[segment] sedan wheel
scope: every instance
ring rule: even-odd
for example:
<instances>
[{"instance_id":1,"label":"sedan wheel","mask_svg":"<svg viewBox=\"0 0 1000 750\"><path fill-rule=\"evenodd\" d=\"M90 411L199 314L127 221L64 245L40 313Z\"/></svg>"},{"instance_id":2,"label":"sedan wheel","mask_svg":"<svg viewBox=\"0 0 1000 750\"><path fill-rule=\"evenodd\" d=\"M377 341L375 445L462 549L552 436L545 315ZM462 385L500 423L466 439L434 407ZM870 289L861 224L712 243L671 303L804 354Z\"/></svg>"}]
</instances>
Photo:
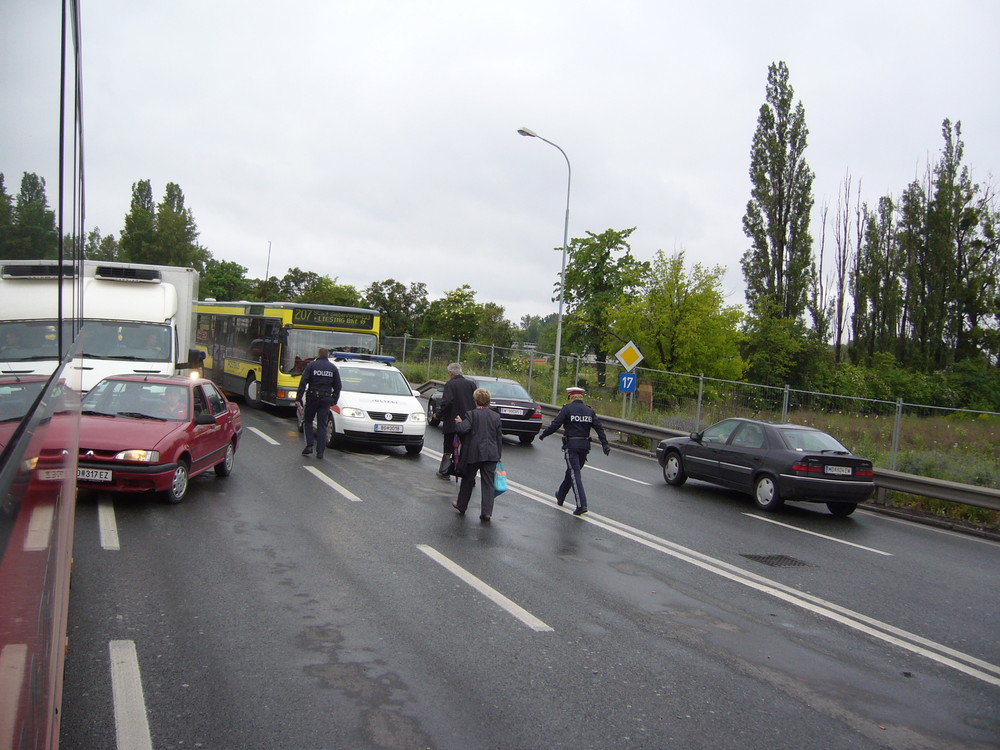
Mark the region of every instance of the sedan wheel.
<instances>
[{"instance_id":1,"label":"sedan wheel","mask_svg":"<svg viewBox=\"0 0 1000 750\"><path fill-rule=\"evenodd\" d=\"M667 455L663 465L663 476L667 484L674 486L678 486L682 485L686 482L687 476L683 466L683 462L681 456L676 452L671 451Z\"/></svg>"},{"instance_id":2,"label":"sedan wheel","mask_svg":"<svg viewBox=\"0 0 1000 750\"><path fill-rule=\"evenodd\" d=\"M214 466L214 469L217 476L224 477L229 476L233 468L235 453L235 447L233 442L230 442L227 446L226 452L224 460Z\"/></svg>"},{"instance_id":3,"label":"sedan wheel","mask_svg":"<svg viewBox=\"0 0 1000 750\"><path fill-rule=\"evenodd\" d=\"M527 445L532 443L535 438L535 435L519 435L519 440L522 445Z\"/></svg>"},{"instance_id":4,"label":"sedan wheel","mask_svg":"<svg viewBox=\"0 0 1000 750\"><path fill-rule=\"evenodd\" d=\"M164 492L165 498L169 503L174 504L180 503L186 494L189 482L189 472L188 465L181 459L178 463L172 478L171 486Z\"/></svg>"},{"instance_id":5,"label":"sedan wheel","mask_svg":"<svg viewBox=\"0 0 1000 750\"><path fill-rule=\"evenodd\" d=\"M762 475L756 481L754 488L754 496L757 506L762 509L768 511L775 510L781 507L783 503L773 477L769 475Z\"/></svg>"},{"instance_id":6,"label":"sedan wheel","mask_svg":"<svg viewBox=\"0 0 1000 750\"><path fill-rule=\"evenodd\" d=\"M831 514L838 517L846 517L852 514L857 509L857 504L853 503L832 503L827 503L828 510Z\"/></svg>"}]
</instances>

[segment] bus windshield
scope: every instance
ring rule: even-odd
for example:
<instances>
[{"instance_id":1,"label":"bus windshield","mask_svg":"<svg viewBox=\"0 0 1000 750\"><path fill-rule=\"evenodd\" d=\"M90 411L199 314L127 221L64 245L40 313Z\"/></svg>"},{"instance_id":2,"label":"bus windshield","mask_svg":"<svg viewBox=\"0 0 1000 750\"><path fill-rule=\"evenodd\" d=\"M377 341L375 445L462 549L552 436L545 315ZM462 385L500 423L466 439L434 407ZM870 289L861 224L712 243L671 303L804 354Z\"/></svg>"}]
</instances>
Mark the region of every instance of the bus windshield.
<instances>
[{"instance_id":1,"label":"bus windshield","mask_svg":"<svg viewBox=\"0 0 1000 750\"><path fill-rule=\"evenodd\" d=\"M319 347L327 348L330 352L341 351L366 354L377 354L378 339L375 334L309 329L289 329L287 340L284 345L281 366L282 372L292 375L301 375L304 365L315 358Z\"/></svg>"}]
</instances>

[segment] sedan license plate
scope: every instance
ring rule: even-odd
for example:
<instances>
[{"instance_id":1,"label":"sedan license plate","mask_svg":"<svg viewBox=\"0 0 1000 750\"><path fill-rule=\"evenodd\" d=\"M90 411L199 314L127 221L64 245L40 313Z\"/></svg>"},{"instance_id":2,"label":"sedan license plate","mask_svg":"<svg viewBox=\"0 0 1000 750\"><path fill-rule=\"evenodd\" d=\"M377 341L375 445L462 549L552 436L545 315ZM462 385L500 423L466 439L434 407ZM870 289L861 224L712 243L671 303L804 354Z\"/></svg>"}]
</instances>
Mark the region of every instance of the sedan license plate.
<instances>
[{"instance_id":1,"label":"sedan license plate","mask_svg":"<svg viewBox=\"0 0 1000 750\"><path fill-rule=\"evenodd\" d=\"M827 465L825 468L825 473L830 474L850 476L853 472L852 468L848 466L843 466Z\"/></svg>"},{"instance_id":2,"label":"sedan license plate","mask_svg":"<svg viewBox=\"0 0 1000 750\"><path fill-rule=\"evenodd\" d=\"M522 410L514 408L506 408L500 407L500 413L505 415L514 416L522 416Z\"/></svg>"},{"instance_id":3,"label":"sedan license plate","mask_svg":"<svg viewBox=\"0 0 1000 750\"><path fill-rule=\"evenodd\" d=\"M77 479L80 480L100 482L108 482L112 481L112 470L77 468Z\"/></svg>"},{"instance_id":4,"label":"sedan license plate","mask_svg":"<svg viewBox=\"0 0 1000 750\"><path fill-rule=\"evenodd\" d=\"M403 425L387 424L375 424L375 432L386 432L399 433L403 432Z\"/></svg>"}]
</instances>

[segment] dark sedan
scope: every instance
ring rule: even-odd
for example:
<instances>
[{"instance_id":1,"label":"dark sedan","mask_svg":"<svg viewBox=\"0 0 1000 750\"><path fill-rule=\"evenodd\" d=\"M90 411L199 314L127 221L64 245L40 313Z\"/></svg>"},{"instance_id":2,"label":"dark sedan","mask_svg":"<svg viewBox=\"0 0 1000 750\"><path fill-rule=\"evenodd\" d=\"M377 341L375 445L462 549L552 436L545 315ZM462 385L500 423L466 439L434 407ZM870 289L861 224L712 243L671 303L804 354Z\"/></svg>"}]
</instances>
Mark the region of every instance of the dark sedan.
<instances>
[{"instance_id":1,"label":"dark sedan","mask_svg":"<svg viewBox=\"0 0 1000 750\"><path fill-rule=\"evenodd\" d=\"M240 408L225 397L212 381L175 376L118 375L101 380L83 399L81 410L77 486L82 489L122 492L160 492L169 503L180 503L187 491L190 478L214 469L219 477L229 476L242 430Z\"/></svg>"},{"instance_id":2,"label":"dark sedan","mask_svg":"<svg viewBox=\"0 0 1000 750\"><path fill-rule=\"evenodd\" d=\"M530 444L541 429L542 425L542 413L540 407L517 381L498 377L463 375L476 383L476 387L489 390L491 394L491 408L501 416L503 434L517 436L522 444ZM428 398L428 420L431 426L437 426L441 420L438 414L440 404L443 394L443 386L436 389Z\"/></svg>"},{"instance_id":3,"label":"dark sedan","mask_svg":"<svg viewBox=\"0 0 1000 750\"><path fill-rule=\"evenodd\" d=\"M859 503L868 499L874 491L874 473L871 461L856 456L831 435L807 426L739 418L725 419L699 433L661 441L657 448L657 458L662 468L665 482L678 487L689 478L703 480L748 493L762 510L776 510L786 501L824 502L834 516L849 516Z\"/></svg>"}]
</instances>

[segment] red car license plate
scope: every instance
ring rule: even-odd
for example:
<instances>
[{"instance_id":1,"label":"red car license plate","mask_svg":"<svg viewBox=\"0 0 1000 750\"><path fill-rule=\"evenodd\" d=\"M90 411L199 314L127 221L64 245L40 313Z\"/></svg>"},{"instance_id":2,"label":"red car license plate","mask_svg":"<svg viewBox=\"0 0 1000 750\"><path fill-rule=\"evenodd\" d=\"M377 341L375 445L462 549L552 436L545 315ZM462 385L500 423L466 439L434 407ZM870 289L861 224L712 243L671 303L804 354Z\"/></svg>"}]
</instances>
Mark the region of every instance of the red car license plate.
<instances>
[{"instance_id":1,"label":"red car license plate","mask_svg":"<svg viewBox=\"0 0 1000 750\"><path fill-rule=\"evenodd\" d=\"M89 469L85 468L77 468L77 479L81 480L99 482L112 482L112 470Z\"/></svg>"}]
</instances>

